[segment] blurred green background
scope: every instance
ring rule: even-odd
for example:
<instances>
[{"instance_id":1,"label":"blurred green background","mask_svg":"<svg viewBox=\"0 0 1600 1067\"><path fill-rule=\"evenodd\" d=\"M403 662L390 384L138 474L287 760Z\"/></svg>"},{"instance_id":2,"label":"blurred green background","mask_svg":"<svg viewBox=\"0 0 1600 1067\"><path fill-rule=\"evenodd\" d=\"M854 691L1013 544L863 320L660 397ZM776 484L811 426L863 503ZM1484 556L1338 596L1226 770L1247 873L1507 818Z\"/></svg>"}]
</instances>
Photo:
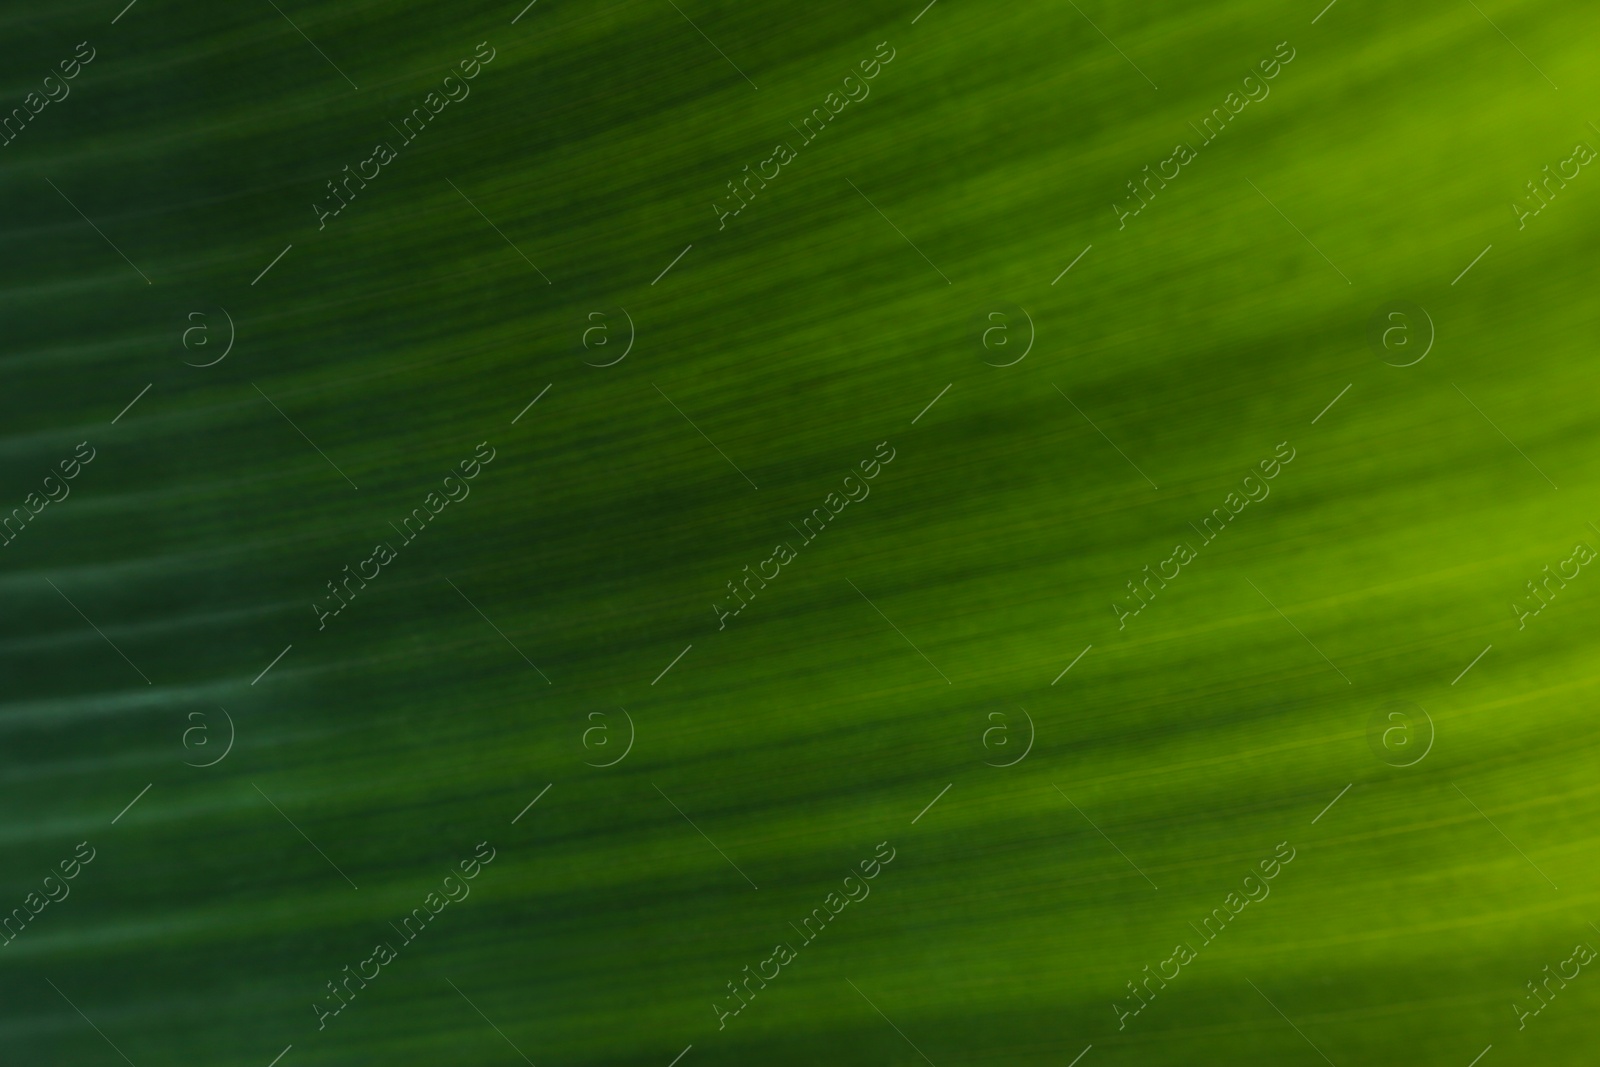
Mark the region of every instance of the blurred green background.
<instances>
[{"instance_id":1,"label":"blurred green background","mask_svg":"<svg viewBox=\"0 0 1600 1067\"><path fill-rule=\"evenodd\" d=\"M79 1L0 13L0 103L15 108L84 40L96 58L1 151L4 328L0 507L17 507L85 440L96 458L1 551L0 906L18 909L82 840L96 858L0 951L5 1062L62 1064L659 1064L1069 1064L1263 1064L1456 1064L1591 1063L1600 983L1583 972L1518 1029L1528 984L1598 932L1593 633L1600 581L1581 571L1521 630L1510 603L1582 541L1600 548L1593 371L1599 179L1583 168L1522 230L1508 205L1597 132L1594 11L1572 0L1209 2L735 4L709 1L430 3ZM495 862L322 1031L312 1006L483 840ZM496 58L322 231L310 207L483 41ZM323 630L312 607L483 441L496 459ZM1284 41L1294 61L1124 229L1113 205ZM714 206L884 41L894 60L724 228ZM1368 343L1373 314L1402 299L1424 307L1435 343L1414 366ZM811 946L791 929L884 840L896 858ZM1212 946L1190 931L1283 841L1296 857ZM1190 530L1283 441L1296 457L1211 545ZM791 530L884 441L896 457L811 545ZM1110 605L1182 540L1200 553L1124 630ZM1114 1003L1186 939L1199 957L1120 1031ZM712 605L784 540L799 555L722 630ZM788 940L799 957L719 1030L728 984ZM1379 748L1394 706L1412 717Z\"/></svg>"}]
</instances>

